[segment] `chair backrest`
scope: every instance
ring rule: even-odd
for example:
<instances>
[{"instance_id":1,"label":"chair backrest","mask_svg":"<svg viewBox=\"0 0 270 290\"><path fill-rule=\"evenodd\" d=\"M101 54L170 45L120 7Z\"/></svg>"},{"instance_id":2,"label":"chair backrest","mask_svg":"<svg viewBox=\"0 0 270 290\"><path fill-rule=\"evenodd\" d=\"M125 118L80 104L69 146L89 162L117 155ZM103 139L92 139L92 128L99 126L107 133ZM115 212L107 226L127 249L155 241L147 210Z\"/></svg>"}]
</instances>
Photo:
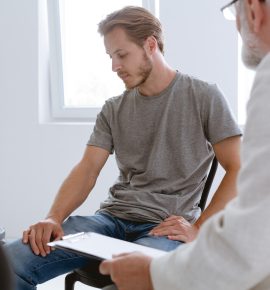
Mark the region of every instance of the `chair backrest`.
<instances>
[{"instance_id":1,"label":"chair backrest","mask_svg":"<svg viewBox=\"0 0 270 290\"><path fill-rule=\"evenodd\" d=\"M200 201L199 206L201 209L201 211L203 211L205 207L210 190L211 186L217 170L218 164L218 162L215 156L214 159L212 161L211 167L208 173L208 174L204 187L201 197Z\"/></svg>"}]
</instances>

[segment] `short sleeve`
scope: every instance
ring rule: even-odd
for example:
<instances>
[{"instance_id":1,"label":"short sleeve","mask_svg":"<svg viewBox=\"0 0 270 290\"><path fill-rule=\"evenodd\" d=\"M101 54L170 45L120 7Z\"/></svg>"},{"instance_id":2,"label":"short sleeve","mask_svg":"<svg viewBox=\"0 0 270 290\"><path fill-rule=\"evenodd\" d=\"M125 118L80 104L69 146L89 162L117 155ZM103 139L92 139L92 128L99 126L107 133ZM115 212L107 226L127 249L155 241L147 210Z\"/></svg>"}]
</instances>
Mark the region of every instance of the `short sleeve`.
<instances>
[{"instance_id":1,"label":"short sleeve","mask_svg":"<svg viewBox=\"0 0 270 290\"><path fill-rule=\"evenodd\" d=\"M237 124L230 108L225 98L221 92L216 85L209 85L206 94L203 109L204 126L204 130L207 140L212 144L217 143L229 137L241 135L241 131Z\"/></svg>"},{"instance_id":2,"label":"short sleeve","mask_svg":"<svg viewBox=\"0 0 270 290\"><path fill-rule=\"evenodd\" d=\"M110 110L108 102L106 102L101 111L98 115L96 121L93 131L87 144L88 145L96 146L102 148L106 150L112 154L114 153L114 149L113 140L109 123L110 117Z\"/></svg>"}]
</instances>

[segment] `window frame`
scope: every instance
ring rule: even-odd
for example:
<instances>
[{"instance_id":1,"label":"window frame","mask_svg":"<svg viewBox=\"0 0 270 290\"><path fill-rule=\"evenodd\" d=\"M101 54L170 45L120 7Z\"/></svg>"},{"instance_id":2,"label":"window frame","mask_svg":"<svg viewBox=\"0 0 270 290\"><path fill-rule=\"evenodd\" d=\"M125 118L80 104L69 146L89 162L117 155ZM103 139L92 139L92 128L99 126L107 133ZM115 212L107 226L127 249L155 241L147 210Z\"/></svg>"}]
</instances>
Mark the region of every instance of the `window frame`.
<instances>
[{"instance_id":1,"label":"window frame","mask_svg":"<svg viewBox=\"0 0 270 290\"><path fill-rule=\"evenodd\" d=\"M50 78L50 114L53 119L65 121L94 122L98 113L100 112L101 107L81 107L75 108L65 107L64 102L64 88L62 54L61 34L60 23L60 11L61 1L65 0L47 0L48 26L49 41L50 61L50 66L49 70ZM142 0L143 5L142 6L150 11L159 17L159 0Z\"/></svg>"}]
</instances>

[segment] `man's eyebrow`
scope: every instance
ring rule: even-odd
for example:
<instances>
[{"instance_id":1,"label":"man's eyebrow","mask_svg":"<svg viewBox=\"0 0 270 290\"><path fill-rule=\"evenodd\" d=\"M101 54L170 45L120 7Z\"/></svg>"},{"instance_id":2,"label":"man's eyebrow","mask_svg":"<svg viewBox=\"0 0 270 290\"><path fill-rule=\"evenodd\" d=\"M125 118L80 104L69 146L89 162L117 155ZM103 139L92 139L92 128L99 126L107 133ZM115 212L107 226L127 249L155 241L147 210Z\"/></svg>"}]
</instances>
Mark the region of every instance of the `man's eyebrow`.
<instances>
[{"instance_id":1,"label":"man's eyebrow","mask_svg":"<svg viewBox=\"0 0 270 290\"><path fill-rule=\"evenodd\" d=\"M118 49L111 54L115 54L119 52L124 51L124 49ZM110 54L107 50L106 53L110 55Z\"/></svg>"}]
</instances>

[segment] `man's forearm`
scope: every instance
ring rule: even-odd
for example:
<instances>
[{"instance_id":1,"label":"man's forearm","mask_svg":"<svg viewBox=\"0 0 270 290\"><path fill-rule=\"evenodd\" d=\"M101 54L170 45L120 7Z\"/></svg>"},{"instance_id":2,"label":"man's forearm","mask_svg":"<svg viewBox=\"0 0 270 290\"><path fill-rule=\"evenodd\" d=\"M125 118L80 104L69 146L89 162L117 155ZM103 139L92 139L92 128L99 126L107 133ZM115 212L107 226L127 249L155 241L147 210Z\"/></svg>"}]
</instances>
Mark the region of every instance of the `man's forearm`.
<instances>
[{"instance_id":1,"label":"man's forearm","mask_svg":"<svg viewBox=\"0 0 270 290\"><path fill-rule=\"evenodd\" d=\"M237 192L236 186L236 182L238 170L230 170L232 171L227 171L222 180L210 203L195 224L198 228L199 227L210 217L224 208L228 202L236 196Z\"/></svg>"},{"instance_id":2,"label":"man's forearm","mask_svg":"<svg viewBox=\"0 0 270 290\"><path fill-rule=\"evenodd\" d=\"M71 172L61 186L52 206L48 214L47 213L47 218L51 218L60 224L77 208L84 202L87 197L94 186L96 181L97 176L90 176L85 173L83 168L76 166Z\"/></svg>"}]
</instances>

